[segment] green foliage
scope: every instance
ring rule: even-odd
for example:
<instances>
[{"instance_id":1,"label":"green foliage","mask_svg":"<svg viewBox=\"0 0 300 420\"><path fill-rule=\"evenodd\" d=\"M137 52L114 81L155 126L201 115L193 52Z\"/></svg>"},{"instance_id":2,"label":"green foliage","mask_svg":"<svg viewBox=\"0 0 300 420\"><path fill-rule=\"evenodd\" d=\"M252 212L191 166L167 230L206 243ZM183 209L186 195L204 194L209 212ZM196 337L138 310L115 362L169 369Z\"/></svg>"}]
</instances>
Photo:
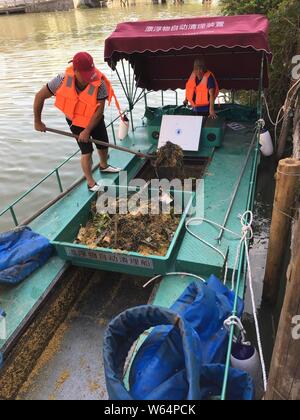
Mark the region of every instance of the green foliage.
<instances>
[{"instance_id":1,"label":"green foliage","mask_svg":"<svg viewBox=\"0 0 300 420\"><path fill-rule=\"evenodd\" d=\"M221 8L222 6L223 13L231 15L240 14L267 14L271 10L278 7L282 0L245 0L247 1L241 0L220 0Z\"/></svg>"},{"instance_id":2,"label":"green foliage","mask_svg":"<svg viewBox=\"0 0 300 420\"><path fill-rule=\"evenodd\" d=\"M219 0L224 14L247 14L258 13L267 15L270 21L270 44L274 56L272 65L270 69L270 88L268 92L268 97L272 114L274 118L280 108L283 104L291 81L292 61L293 56L297 54L297 48L298 42L300 47L299 34L300 28L299 24L300 8L300 0Z\"/></svg>"}]
</instances>

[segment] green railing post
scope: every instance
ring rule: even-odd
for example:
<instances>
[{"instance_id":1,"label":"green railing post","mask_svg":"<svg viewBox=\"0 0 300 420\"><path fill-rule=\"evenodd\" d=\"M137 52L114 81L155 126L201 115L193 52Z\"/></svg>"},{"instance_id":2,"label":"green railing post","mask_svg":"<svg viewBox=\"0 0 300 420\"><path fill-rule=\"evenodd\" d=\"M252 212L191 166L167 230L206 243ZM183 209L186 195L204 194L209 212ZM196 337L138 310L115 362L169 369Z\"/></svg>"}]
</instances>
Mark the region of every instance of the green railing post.
<instances>
[{"instance_id":1,"label":"green railing post","mask_svg":"<svg viewBox=\"0 0 300 420\"><path fill-rule=\"evenodd\" d=\"M115 146L116 144L116 137L114 127L114 123L113 122L111 123L112 133Z\"/></svg>"},{"instance_id":2,"label":"green railing post","mask_svg":"<svg viewBox=\"0 0 300 420\"><path fill-rule=\"evenodd\" d=\"M10 207L10 212L12 217L16 227L17 225L18 227L18 221L16 215L14 211L13 206Z\"/></svg>"},{"instance_id":3,"label":"green railing post","mask_svg":"<svg viewBox=\"0 0 300 420\"><path fill-rule=\"evenodd\" d=\"M161 91L161 95L162 107L164 106L164 95L163 91Z\"/></svg>"},{"instance_id":4,"label":"green railing post","mask_svg":"<svg viewBox=\"0 0 300 420\"><path fill-rule=\"evenodd\" d=\"M57 180L58 182L59 188L61 193L62 191L63 193L63 188L61 180L58 169L55 170Z\"/></svg>"},{"instance_id":5,"label":"green railing post","mask_svg":"<svg viewBox=\"0 0 300 420\"><path fill-rule=\"evenodd\" d=\"M261 68L260 80L259 87L259 95L257 107L257 110L259 118L261 119L263 114L263 86L264 68L264 53L262 53Z\"/></svg>"}]
</instances>

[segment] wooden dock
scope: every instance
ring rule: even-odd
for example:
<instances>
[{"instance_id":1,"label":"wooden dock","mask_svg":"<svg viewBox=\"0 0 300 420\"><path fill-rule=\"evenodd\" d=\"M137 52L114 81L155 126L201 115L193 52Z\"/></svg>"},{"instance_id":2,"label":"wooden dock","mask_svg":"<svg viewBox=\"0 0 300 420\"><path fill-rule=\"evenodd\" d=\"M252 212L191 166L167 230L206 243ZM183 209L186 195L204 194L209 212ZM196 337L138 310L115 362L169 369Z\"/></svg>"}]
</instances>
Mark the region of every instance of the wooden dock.
<instances>
[{"instance_id":1,"label":"wooden dock","mask_svg":"<svg viewBox=\"0 0 300 420\"><path fill-rule=\"evenodd\" d=\"M20 0L0 0L0 15L6 15L27 13L42 12L60 11L73 9L74 5L73 0Z\"/></svg>"},{"instance_id":2,"label":"wooden dock","mask_svg":"<svg viewBox=\"0 0 300 420\"><path fill-rule=\"evenodd\" d=\"M26 13L26 0L21 0L21 2L10 0L6 1L0 1L0 14L9 14Z\"/></svg>"}]
</instances>

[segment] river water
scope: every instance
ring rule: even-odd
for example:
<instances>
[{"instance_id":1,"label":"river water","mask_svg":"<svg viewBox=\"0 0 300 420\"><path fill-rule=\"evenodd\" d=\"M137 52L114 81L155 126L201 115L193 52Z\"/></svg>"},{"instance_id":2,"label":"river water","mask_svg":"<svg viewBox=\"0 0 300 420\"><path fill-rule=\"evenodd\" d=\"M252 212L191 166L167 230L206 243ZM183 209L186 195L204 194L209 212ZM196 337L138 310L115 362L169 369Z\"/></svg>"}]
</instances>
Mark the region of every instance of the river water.
<instances>
[{"instance_id":1,"label":"river water","mask_svg":"<svg viewBox=\"0 0 300 420\"><path fill-rule=\"evenodd\" d=\"M49 172L77 149L76 143L69 139L48 134L34 132L32 106L35 93L45 84L58 73L64 71L68 62L77 51L89 51L93 56L98 67L111 78L118 96L125 105L124 97L115 76L104 62L104 41L115 28L117 23L125 21L171 18L211 14L216 14L214 3L203 6L200 2L193 1L178 5L170 2L166 5L154 5L149 1L140 0L128 7L120 7L119 2L115 0L108 8L83 10L74 10L66 12L0 16L0 160L1 164L0 181L0 211ZM55 176L41 186L20 205L15 206L19 221L29 216L32 212L58 193ZM46 102L44 113L44 121L50 127L66 129L66 124L61 114L53 106L53 100ZM67 186L82 174L76 158L62 170L63 185ZM11 218L8 216L0 219L0 231L11 227ZM106 123L113 116L109 110L106 114Z\"/></svg>"}]
</instances>

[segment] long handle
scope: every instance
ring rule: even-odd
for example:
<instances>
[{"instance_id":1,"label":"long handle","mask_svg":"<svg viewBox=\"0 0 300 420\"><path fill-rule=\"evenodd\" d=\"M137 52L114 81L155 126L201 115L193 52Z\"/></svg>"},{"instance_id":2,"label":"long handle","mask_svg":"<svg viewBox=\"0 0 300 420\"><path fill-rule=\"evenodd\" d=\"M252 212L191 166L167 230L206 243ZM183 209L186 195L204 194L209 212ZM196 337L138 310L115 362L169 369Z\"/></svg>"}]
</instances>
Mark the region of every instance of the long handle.
<instances>
[{"instance_id":1,"label":"long handle","mask_svg":"<svg viewBox=\"0 0 300 420\"><path fill-rule=\"evenodd\" d=\"M154 158L154 156L145 154L131 150L131 149L109 143L108 143L90 138L89 141L98 145L111 148L125 152L135 155L141 158L152 159ZM50 127L46 127L46 131L57 134L61 135L78 139L78 136L72 133L66 132L61 130L49 128Z\"/></svg>"},{"instance_id":2,"label":"long handle","mask_svg":"<svg viewBox=\"0 0 300 420\"><path fill-rule=\"evenodd\" d=\"M243 176L248 164L249 159L255 143L255 141L257 137L257 130L256 130L253 137L247 153L246 157L242 166L240 174L234 189L224 220L218 237L217 238L219 245L224 234L225 228L231 212L234 203L241 183Z\"/></svg>"}]
</instances>

